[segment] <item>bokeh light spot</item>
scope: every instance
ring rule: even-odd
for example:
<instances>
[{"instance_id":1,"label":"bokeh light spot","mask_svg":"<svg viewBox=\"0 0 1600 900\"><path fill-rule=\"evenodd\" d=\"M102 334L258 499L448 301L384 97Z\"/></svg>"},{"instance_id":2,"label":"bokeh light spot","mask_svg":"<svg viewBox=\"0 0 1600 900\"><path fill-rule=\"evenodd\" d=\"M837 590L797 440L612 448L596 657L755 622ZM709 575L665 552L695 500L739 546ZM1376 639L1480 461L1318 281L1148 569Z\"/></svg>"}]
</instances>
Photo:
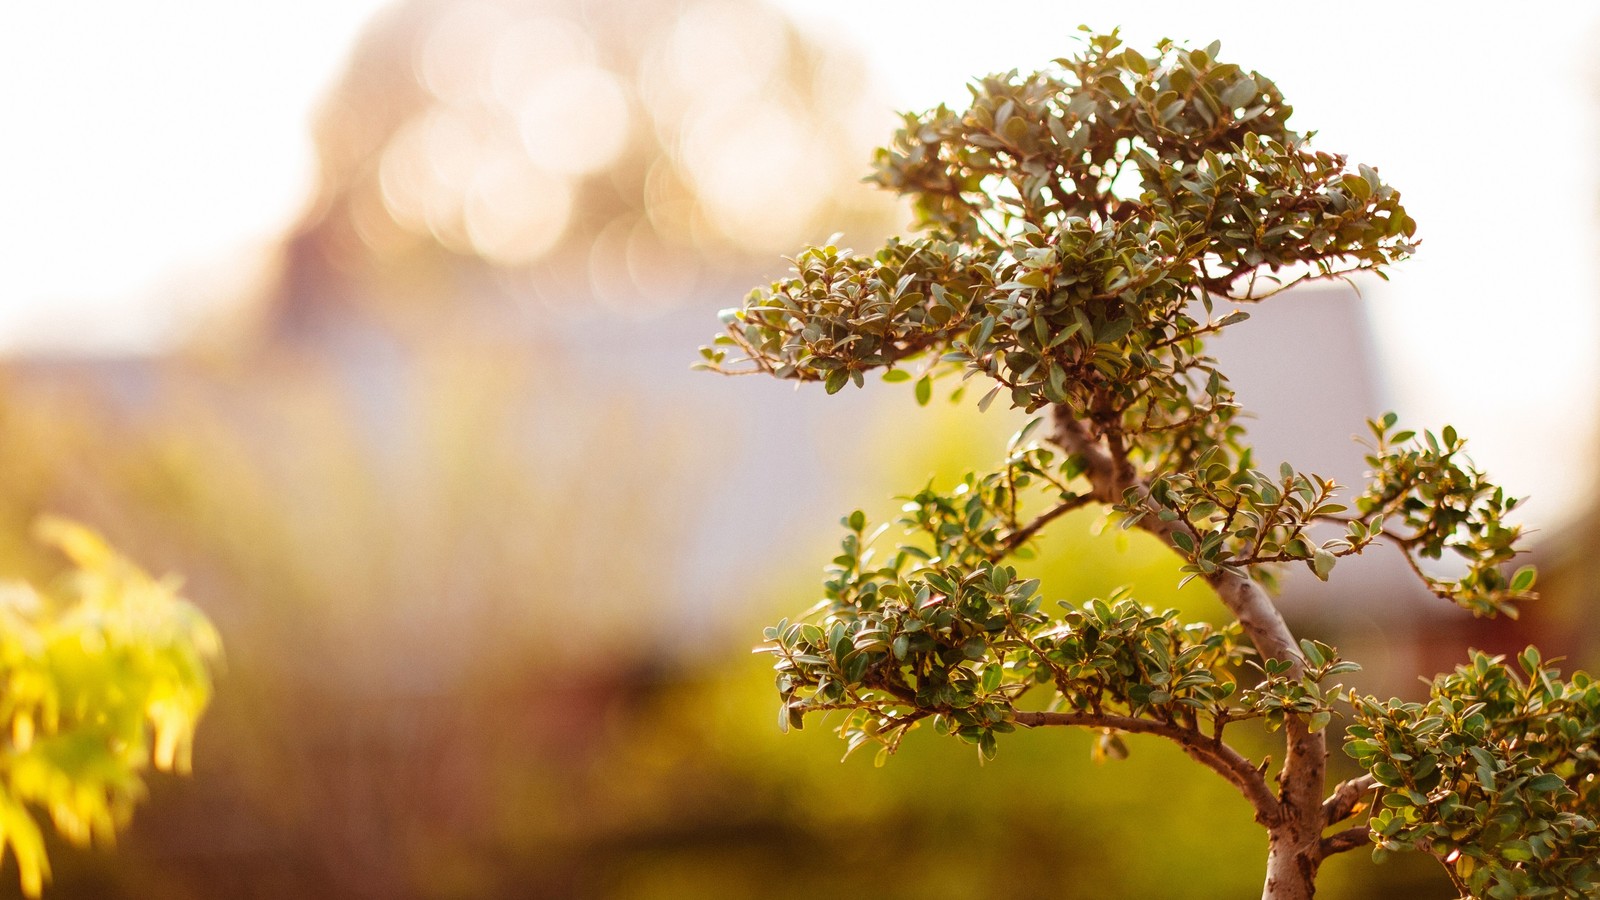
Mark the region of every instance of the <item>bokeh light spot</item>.
<instances>
[{"instance_id":1,"label":"bokeh light spot","mask_svg":"<svg viewBox=\"0 0 1600 900\"><path fill-rule=\"evenodd\" d=\"M524 145L530 157L542 167L564 174L585 174L606 168L616 160L625 146L629 132L629 102L621 81L613 74L593 65L569 67L552 73L532 86L516 106Z\"/></svg>"},{"instance_id":2,"label":"bokeh light spot","mask_svg":"<svg viewBox=\"0 0 1600 900\"><path fill-rule=\"evenodd\" d=\"M565 178L540 170L523 159L507 156L495 160L478 172L465 199L465 226L472 246L488 260L503 265L519 265L531 262L549 251L563 235L572 216L574 200L572 187Z\"/></svg>"},{"instance_id":3,"label":"bokeh light spot","mask_svg":"<svg viewBox=\"0 0 1600 900\"><path fill-rule=\"evenodd\" d=\"M727 237L744 246L758 249L805 230L827 196L826 172L810 155L802 116L770 98L762 102L748 101L737 105L709 109L696 116L687 127L683 145L683 162L699 196Z\"/></svg>"}]
</instances>

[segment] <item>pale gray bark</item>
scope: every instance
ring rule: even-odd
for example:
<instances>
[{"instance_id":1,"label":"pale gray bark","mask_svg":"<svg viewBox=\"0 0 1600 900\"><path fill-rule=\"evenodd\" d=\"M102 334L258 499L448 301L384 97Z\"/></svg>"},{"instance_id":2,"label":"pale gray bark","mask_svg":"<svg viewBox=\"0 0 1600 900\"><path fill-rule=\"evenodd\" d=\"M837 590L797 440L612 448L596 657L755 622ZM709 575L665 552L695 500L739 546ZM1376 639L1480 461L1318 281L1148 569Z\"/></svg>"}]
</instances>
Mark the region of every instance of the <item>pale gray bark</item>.
<instances>
[{"instance_id":1,"label":"pale gray bark","mask_svg":"<svg viewBox=\"0 0 1600 900\"><path fill-rule=\"evenodd\" d=\"M1323 857L1322 834L1325 824L1322 793L1326 775L1327 746L1324 732L1311 732L1302 718L1290 715L1285 723L1286 756L1278 777L1280 814L1265 823L1269 831L1269 851L1262 900L1306 900L1314 895L1315 875ZM1205 579L1235 618L1262 658L1291 661L1290 677L1300 677L1305 663L1293 634L1266 592L1249 578L1218 569ZM1142 496L1147 488L1137 477L1116 433L1099 434L1064 406L1056 406L1051 440L1068 451L1082 455L1095 498L1105 503L1121 503L1130 490ZM1139 519L1139 526L1168 542L1173 531L1188 526L1180 521L1164 522L1152 514Z\"/></svg>"}]
</instances>

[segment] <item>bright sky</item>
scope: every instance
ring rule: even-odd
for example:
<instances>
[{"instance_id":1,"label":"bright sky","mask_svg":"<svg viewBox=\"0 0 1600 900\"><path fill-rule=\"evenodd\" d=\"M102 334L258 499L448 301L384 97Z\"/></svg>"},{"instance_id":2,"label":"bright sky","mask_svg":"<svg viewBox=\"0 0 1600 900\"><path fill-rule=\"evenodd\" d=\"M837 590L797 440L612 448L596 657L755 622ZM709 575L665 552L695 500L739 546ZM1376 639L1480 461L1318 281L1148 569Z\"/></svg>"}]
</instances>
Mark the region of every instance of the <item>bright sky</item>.
<instances>
[{"instance_id":1,"label":"bright sky","mask_svg":"<svg viewBox=\"0 0 1600 900\"><path fill-rule=\"evenodd\" d=\"M1272 76L1296 106L1298 127L1318 129L1320 145L1375 164L1404 194L1426 244L1386 285L1366 288L1397 405L1412 420L1436 425L1449 420L1473 437L1478 463L1535 494L1532 520L1552 521L1588 489L1562 461L1594 458L1600 399L1600 69L1589 52L1600 33L1600 6L1577 2L1415 4L1348 0L1313 18L1281 3L1142 3L780 0L805 25L852 41L876 67L897 108L963 101L965 79L980 72L1035 67L1072 50L1075 25L1121 26L1129 40L1148 45L1161 36L1224 44L1224 57ZM294 220L311 191L310 115L380 0L282 0L269 4L182 0L58 0L0 6L0 347L138 348L158 344L197 312L236 294L258 250Z\"/></svg>"},{"instance_id":2,"label":"bright sky","mask_svg":"<svg viewBox=\"0 0 1600 900\"><path fill-rule=\"evenodd\" d=\"M161 341L194 312L234 295L251 276L258 249L283 232L303 208L311 191L313 162L308 125L314 105L337 75L360 28L383 3L378 0L279 0L267 4L208 0L51 0L0 5L0 347L43 346L84 350L142 348Z\"/></svg>"}]
</instances>

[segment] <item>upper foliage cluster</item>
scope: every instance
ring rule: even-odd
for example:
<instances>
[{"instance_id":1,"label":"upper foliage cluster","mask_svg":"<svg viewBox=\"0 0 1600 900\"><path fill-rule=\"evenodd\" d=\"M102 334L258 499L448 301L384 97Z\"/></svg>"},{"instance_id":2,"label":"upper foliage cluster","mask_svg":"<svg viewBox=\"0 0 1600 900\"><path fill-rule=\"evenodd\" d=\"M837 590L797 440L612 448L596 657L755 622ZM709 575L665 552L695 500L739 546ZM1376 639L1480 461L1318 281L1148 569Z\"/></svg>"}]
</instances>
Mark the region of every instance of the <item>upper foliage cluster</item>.
<instances>
[{"instance_id":1,"label":"upper foliage cluster","mask_svg":"<svg viewBox=\"0 0 1600 900\"><path fill-rule=\"evenodd\" d=\"M743 308L726 312L727 333L704 352L706 368L824 381L831 392L875 369L921 359L926 370L941 360L993 376L1012 404L1029 409L1060 403L1102 419L1120 415L1129 431L1195 427L1232 397L1196 341L1248 316L1239 311L1210 319L1212 298L1259 299L1258 278L1283 284L1378 267L1408 254L1413 226L1394 191L1370 167L1349 171L1342 157L1313 150L1284 124L1290 111L1269 79L1214 60L1214 52L1163 43L1152 57L1122 47L1114 36L1096 36L1082 58L1057 60L1057 68L1021 77L1015 72L974 82L971 108L912 115L877 161L876 182L911 198L925 237L891 243L873 257L853 256L833 245L805 250L796 260L796 276L752 293ZM742 351L748 370L728 357Z\"/></svg>"},{"instance_id":2,"label":"upper foliage cluster","mask_svg":"<svg viewBox=\"0 0 1600 900\"><path fill-rule=\"evenodd\" d=\"M44 594L22 581L0 587L0 718L7 739L0 743L0 855L8 845L18 864L23 892L37 898L49 874L44 838L33 810L45 810L58 833L73 843L111 842L145 792L141 772L153 762L157 769L188 771L195 726L211 695L210 669L221 651L216 631L197 609L177 597L172 581L152 579L84 527L50 518L39 525L41 539L62 549L74 567L54 591Z\"/></svg>"}]
</instances>

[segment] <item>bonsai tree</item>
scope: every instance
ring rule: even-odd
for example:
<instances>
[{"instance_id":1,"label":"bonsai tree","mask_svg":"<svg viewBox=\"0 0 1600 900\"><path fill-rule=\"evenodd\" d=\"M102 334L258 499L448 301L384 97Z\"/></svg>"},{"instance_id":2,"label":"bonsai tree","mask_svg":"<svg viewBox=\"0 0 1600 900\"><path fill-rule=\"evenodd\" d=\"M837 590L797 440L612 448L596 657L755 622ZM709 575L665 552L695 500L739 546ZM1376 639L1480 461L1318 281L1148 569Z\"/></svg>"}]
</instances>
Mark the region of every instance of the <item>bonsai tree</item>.
<instances>
[{"instance_id":1,"label":"bonsai tree","mask_svg":"<svg viewBox=\"0 0 1600 900\"><path fill-rule=\"evenodd\" d=\"M110 844L144 794L143 771L153 763L158 770L188 772L195 727L211 696L210 670L221 653L218 634L199 610L177 596L174 582L150 577L85 527L50 517L38 523L39 538L61 550L74 566L51 591L42 592L23 581L0 584L0 761L0 861L8 849L16 861L22 893L37 899L51 874L37 811L47 813L57 833L75 845Z\"/></svg>"},{"instance_id":2,"label":"bonsai tree","mask_svg":"<svg viewBox=\"0 0 1600 900\"><path fill-rule=\"evenodd\" d=\"M753 292L702 356L701 368L822 383L830 395L880 369L884 381L914 381L917 401L928 403L935 379L958 373L986 385L980 408L1000 400L1035 414L996 469L909 498L894 547L872 546L888 528L851 513L817 607L765 630L765 650L775 656L782 723L799 728L809 714L833 711L850 749L874 743L882 759L923 722L994 756L1000 736L1021 727L1071 726L1098 730L1101 753L1123 754L1122 734L1161 736L1237 788L1268 835L1264 898L1311 898L1320 863L1337 852L1418 850L1437 856L1463 895L1591 897L1600 886L1600 686L1582 672L1565 681L1531 648L1512 661L1476 653L1418 703L1358 696L1335 681L1358 667L1324 643L1294 635L1270 598L1276 569L1302 564L1326 581L1340 561L1384 542L1398 547L1433 594L1482 616L1511 615L1534 594L1531 568L1508 573L1520 532L1506 517L1517 503L1472 466L1454 429L1416 434L1389 414L1370 422L1370 482L1350 492L1315 473L1255 469L1228 379L1202 351L1205 338L1248 319L1245 308L1298 283L1382 269L1412 252L1415 223L1376 170L1316 149L1287 125L1291 109L1272 81L1201 50L1162 41L1151 54L1124 47L1116 35L1089 35L1083 53L1035 74L990 76L973 83L971 107L912 114L876 158L873 182L911 199L919 233L861 257L830 244L801 251L791 277ZM1020 578L1010 561L1065 512L1092 505L1164 542L1222 601L1233 621L1195 624L1141 605L1129 594L1047 605L1036 580ZM1230 744L1229 727L1251 719L1282 737L1282 751L1253 759ZM1328 732L1335 715L1348 716L1344 749L1367 774L1329 785ZM1461 562L1452 578L1418 562L1447 553Z\"/></svg>"}]
</instances>

